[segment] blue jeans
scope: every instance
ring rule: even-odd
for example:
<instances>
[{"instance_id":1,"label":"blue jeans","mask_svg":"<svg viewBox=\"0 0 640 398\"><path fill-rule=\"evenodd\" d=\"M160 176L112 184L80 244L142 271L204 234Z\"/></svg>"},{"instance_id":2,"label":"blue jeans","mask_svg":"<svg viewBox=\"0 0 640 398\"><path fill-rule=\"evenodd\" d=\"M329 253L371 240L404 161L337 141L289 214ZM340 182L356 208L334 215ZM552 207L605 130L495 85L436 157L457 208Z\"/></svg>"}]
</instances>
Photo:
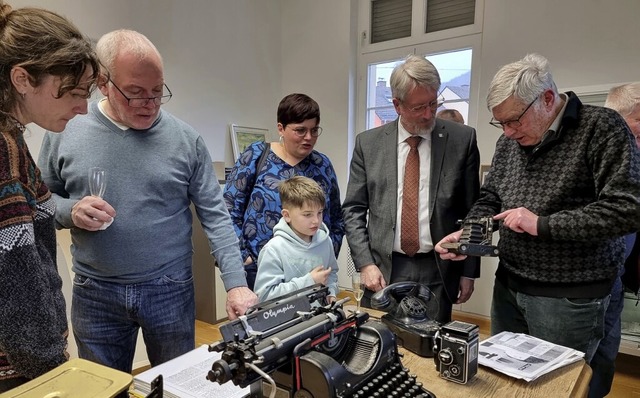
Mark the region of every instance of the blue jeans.
<instances>
[{"instance_id":1,"label":"blue jeans","mask_svg":"<svg viewBox=\"0 0 640 398\"><path fill-rule=\"evenodd\" d=\"M604 335L604 323L605 313L610 298L609 294L603 298L581 299L558 298L528 295L508 289L496 279L494 285L491 313L491 334L494 335L503 331L510 331L516 333L523 333L584 352L586 361L590 362L594 355L600 341Z\"/></svg>"},{"instance_id":2,"label":"blue jeans","mask_svg":"<svg viewBox=\"0 0 640 398\"><path fill-rule=\"evenodd\" d=\"M120 284L98 280L76 275L73 282L72 319L73 330L80 358L93 361L127 373L131 373L138 331L141 327L151 367L155 366L194 349L195 343L195 308L193 278L191 268L191 261L189 257L178 269L154 280L132 284Z\"/></svg>"},{"instance_id":3,"label":"blue jeans","mask_svg":"<svg viewBox=\"0 0 640 398\"><path fill-rule=\"evenodd\" d=\"M593 398L598 398L606 396L610 391L614 376L615 370L615 362L618 352L621 340L621 315L624 303L624 291L620 277L618 277L613 287L611 294L611 298L605 314L605 325L604 336L600 342L593 358L590 363L593 372L588 397Z\"/></svg>"}]
</instances>

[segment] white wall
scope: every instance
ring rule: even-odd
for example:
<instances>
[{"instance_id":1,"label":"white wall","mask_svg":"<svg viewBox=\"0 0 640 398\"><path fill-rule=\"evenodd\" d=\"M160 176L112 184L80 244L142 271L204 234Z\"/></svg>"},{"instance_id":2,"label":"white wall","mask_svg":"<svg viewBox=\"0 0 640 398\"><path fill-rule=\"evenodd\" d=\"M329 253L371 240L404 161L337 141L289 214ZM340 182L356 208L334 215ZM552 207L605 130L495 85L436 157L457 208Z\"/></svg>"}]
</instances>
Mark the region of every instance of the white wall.
<instances>
[{"instance_id":1,"label":"white wall","mask_svg":"<svg viewBox=\"0 0 640 398\"><path fill-rule=\"evenodd\" d=\"M107 31L122 27L137 29L150 36L164 56L167 82L175 96L166 108L195 126L205 138L214 159L233 163L227 126L231 122L275 130L276 105L285 94L298 91L307 93L319 102L324 133L318 141L317 149L329 156L335 166L343 197L348 177L348 160L355 133L353 117L355 83L357 0L244 0L224 1L188 0L112 0L108 2L73 0L50 0L40 5L67 15L89 36L96 38ZM639 80L640 53L638 49L640 2L624 0L485 0L483 37L479 83L481 105L477 112L477 119L468 122L477 127L482 163L489 163L500 131L489 126L490 116L483 102L489 82L500 66L535 51L549 58L559 87L581 87ZM476 292L464 310L488 315L495 262L486 258L483 262L483 276L476 282ZM37 152L40 138L36 130L29 145ZM14 0L11 5L39 4L34 1ZM341 286L350 285L342 273Z\"/></svg>"},{"instance_id":2,"label":"white wall","mask_svg":"<svg viewBox=\"0 0 640 398\"><path fill-rule=\"evenodd\" d=\"M186 1L164 0L111 0L107 2L74 0L50 0L46 2L29 0L15 0L8 2L15 8L26 6L45 7L68 17L88 36L96 40L103 34L115 29L126 28L137 30L149 37L163 55L165 70L165 80L175 96L163 107L195 127L204 138L214 161L225 161L229 167L234 163L228 129L229 123L269 129L275 139L276 109L282 93L281 89L282 63L280 33L281 9L279 0L264 1L248 0L192 0ZM37 157L42 134L38 128L32 128L33 133L29 145Z\"/></svg>"},{"instance_id":3,"label":"white wall","mask_svg":"<svg viewBox=\"0 0 640 398\"><path fill-rule=\"evenodd\" d=\"M330 158L338 176L342 199L344 198L348 176L348 159L351 149L348 143L355 135L352 109L355 92L355 30L356 24L355 1L333 0L283 0L282 13L282 96L294 92L302 92L314 98L320 106L323 134L318 140L315 148ZM351 281L347 274L346 257L346 241L344 241L339 260L339 284L343 287L351 287Z\"/></svg>"},{"instance_id":4,"label":"white wall","mask_svg":"<svg viewBox=\"0 0 640 398\"><path fill-rule=\"evenodd\" d=\"M493 76L502 65L518 60L530 52L537 52L549 59L555 80L560 89L640 80L640 53L638 43L640 28L637 22L637 16L640 12L640 2L624 0L564 0L560 1L546 0L533 1L521 0L485 0L480 97L482 103L477 122L483 163L489 162L495 142L500 135L500 131L488 125L491 116L487 110L485 100L488 87Z\"/></svg>"},{"instance_id":5,"label":"white wall","mask_svg":"<svg viewBox=\"0 0 640 398\"><path fill-rule=\"evenodd\" d=\"M108 1L58 0L38 1L22 0L8 0L14 8L26 6L44 7L68 17L88 36L96 40L105 33L115 29L128 28L140 31L152 40L163 56L166 82L174 94L172 101L163 107L195 127L205 139L213 160L225 161L229 167L234 163L228 130L228 123L267 128L275 135L277 105L282 96L281 83L282 70L280 1L265 1L245 0L223 1L194 0L184 1L158 0L112 0ZM44 131L32 124L26 136L32 154L37 160ZM60 267L72 266L68 249L70 242L68 231L59 232L58 240L63 252L60 256ZM133 368L147 364L143 343L140 337ZM70 340L70 352L75 355L75 344ZM69 301L70 286L65 285L64 290Z\"/></svg>"}]
</instances>

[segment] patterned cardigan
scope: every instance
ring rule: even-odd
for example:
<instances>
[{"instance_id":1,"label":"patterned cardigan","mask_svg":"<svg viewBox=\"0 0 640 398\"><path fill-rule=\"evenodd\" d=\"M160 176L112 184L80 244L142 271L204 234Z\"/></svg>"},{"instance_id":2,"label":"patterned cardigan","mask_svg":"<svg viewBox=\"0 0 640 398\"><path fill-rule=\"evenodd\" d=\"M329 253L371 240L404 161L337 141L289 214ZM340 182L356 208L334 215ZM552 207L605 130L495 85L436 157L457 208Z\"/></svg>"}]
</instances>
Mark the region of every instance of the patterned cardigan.
<instances>
[{"instance_id":1,"label":"patterned cardigan","mask_svg":"<svg viewBox=\"0 0 640 398\"><path fill-rule=\"evenodd\" d=\"M66 347L68 330L64 298L61 290L62 282L57 270L54 219L55 204L30 154L21 132L16 131L0 133L0 373L0 380L22 376L33 379L67 361Z\"/></svg>"}]
</instances>

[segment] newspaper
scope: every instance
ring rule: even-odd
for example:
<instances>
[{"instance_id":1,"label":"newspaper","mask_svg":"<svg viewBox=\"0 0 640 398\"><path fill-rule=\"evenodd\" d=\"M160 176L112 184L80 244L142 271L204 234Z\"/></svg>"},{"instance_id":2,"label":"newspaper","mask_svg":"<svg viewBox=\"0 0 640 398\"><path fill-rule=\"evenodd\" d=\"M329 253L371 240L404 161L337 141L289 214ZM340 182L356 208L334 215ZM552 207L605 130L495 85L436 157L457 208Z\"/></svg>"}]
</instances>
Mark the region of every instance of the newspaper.
<instances>
[{"instance_id":1,"label":"newspaper","mask_svg":"<svg viewBox=\"0 0 640 398\"><path fill-rule=\"evenodd\" d=\"M530 382L541 376L554 370L577 361L585 356L582 352L521 333L502 332L481 342L479 348L479 365L490 367L509 376Z\"/></svg>"},{"instance_id":2,"label":"newspaper","mask_svg":"<svg viewBox=\"0 0 640 398\"><path fill-rule=\"evenodd\" d=\"M149 394L151 381L161 373L163 376L164 398L207 398L211 397L222 398L239 398L246 397L250 392L250 387L242 388L235 386L231 381L222 385L205 379L214 361L221 357L221 353L208 351L208 345L203 345L179 357L152 368L134 377L134 387L130 394L135 397L145 397Z\"/></svg>"}]
</instances>

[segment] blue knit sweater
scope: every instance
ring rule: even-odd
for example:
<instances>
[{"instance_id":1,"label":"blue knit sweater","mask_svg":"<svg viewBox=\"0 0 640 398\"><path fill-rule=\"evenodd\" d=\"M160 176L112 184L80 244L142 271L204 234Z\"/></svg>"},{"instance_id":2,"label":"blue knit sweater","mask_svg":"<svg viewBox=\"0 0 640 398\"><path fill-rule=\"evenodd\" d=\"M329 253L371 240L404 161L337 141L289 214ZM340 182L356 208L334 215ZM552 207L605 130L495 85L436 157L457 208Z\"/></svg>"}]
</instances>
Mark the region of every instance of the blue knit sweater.
<instances>
[{"instance_id":1,"label":"blue knit sweater","mask_svg":"<svg viewBox=\"0 0 640 398\"><path fill-rule=\"evenodd\" d=\"M57 204L56 219L58 227L71 228L73 261L73 271L84 276L119 283L135 283L157 278L192 255L192 215L189 205L193 203L219 265L226 290L247 284L236 237L213 168L211 158L203 140L192 127L163 110L148 130L120 129L101 113L96 102L92 102L88 115L77 117L70 121L62 134L47 133L43 142L39 162L44 180L53 194ZM93 232L74 227L71 217L72 206L80 199L88 194L88 169L93 166L99 166L107 170L107 187L103 198L114 207L117 213L112 225L105 230Z\"/></svg>"}]
</instances>

